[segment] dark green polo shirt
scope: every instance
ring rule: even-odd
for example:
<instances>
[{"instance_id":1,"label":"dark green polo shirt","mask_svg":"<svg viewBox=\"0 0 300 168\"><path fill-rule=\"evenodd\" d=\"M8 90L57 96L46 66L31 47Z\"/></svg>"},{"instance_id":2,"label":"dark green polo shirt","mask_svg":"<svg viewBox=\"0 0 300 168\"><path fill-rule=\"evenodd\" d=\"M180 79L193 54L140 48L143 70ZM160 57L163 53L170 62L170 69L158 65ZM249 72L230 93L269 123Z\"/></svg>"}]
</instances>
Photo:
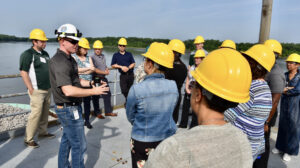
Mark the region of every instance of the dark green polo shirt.
<instances>
[{"instance_id":1,"label":"dark green polo shirt","mask_svg":"<svg viewBox=\"0 0 300 168\"><path fill-rule=\"evenodd\" d=\"M29 73L29 76L34 89L48 90L51 86L50 87L49 70L48 64L49 62L49 56L47 52L43 50L40 53L35 50L31 48L22 53L20 57L20 63L19 70L21 71L25 71Z\"/></svg>"}]
</instances>

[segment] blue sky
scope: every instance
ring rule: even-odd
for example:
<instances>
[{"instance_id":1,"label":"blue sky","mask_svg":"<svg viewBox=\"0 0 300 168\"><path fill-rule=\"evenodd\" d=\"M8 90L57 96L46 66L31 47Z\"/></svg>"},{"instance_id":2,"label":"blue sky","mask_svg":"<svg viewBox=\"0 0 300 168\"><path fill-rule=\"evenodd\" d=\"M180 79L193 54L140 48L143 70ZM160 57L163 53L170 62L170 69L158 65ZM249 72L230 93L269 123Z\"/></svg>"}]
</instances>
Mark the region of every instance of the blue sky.
<instances>
[{"instance_id":1,"label":"blue sky","mask_svg":"<svg viewBox=\"0 0 300 168\"><path fill-rule=\"evenodd\" d=\"M231 39L237 42L257 42L258 40L261 15L262 0L146 0L75 0L7 0L2 2L0 9L0 17L1 23L0 30L0 34L6 34L27 37L33 28L42 28L46 33L47 37L54 37L54 30L64 23L72 23L81 31L85 37L102 37L111 36L165 38L178 38L182 40L191 39L198 35L202 35L206 39L215 39L220 40ZM270 38L274 38L282 42L287 42L300 43L300 0L273 0L273 9Z\"/></svg>"}]
</instances>

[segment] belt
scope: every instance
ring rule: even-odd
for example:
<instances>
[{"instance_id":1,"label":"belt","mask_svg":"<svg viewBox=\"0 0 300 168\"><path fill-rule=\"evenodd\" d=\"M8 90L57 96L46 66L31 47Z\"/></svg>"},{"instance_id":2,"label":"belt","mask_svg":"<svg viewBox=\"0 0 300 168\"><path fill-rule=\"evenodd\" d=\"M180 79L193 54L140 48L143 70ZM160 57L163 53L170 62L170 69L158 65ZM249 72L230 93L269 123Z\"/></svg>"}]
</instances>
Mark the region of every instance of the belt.
<instances>
[{"instance_id":1,"label":"belt","mask_svg":"<svg viewBox=\"0 0 300 168\"><path fill-rule=\"evenodd\" d=\"M77 106L81 104L78 102L68 102L66 103L56 103L57 106L64 106L65 104L66 107L71 106Z\"/></svg>"},{"instance_id":2,"label":"belt","mask_svg":"<svg viewBox=\"0 0 300 168\"><path fill-rule=\"evenodd\" d=\"M132 72L128 72L124 73L124 72L120 74L122 75L130 75L134 73Z\"/></svg>"}]
</instances>

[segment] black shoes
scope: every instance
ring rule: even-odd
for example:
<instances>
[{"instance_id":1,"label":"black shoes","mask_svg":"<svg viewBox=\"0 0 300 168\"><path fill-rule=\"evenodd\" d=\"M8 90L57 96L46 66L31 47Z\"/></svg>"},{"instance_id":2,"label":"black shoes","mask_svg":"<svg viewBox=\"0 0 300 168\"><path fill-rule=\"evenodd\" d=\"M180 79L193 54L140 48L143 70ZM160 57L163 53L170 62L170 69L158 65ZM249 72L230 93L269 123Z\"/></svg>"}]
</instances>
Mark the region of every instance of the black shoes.
<instances>
[{"instance_id":1,"label":"black shoes","mask_svg":"<svg viewBox=\"0 0 300 168\"><path fill-rule=\"evenodd\" d=\"M28 142L24 141L24 144L28 147L34 148L38 148L40 146L34 141Z\"/></svg>"},{"instance_id":2,"label":"black shoes","mask_svg":"<svg viewBox=\"0 0 300 168\"><path fill-rule=\"evenodd\" d=\"M85 126L89 129L92 129L93 128L91 124L89 122L85 122Z\"/></svg>"}]
</instances>

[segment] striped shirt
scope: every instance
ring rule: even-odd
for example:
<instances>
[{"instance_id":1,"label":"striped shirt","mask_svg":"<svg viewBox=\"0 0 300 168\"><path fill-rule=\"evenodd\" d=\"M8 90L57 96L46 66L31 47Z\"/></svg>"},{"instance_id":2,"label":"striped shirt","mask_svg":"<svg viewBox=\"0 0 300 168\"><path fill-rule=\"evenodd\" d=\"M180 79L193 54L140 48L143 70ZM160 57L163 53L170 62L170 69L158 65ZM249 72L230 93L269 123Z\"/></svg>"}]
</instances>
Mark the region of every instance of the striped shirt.
<instances>
[{"instance_id":1,"label":"striped shirt","mask_svg":"<svg viewBox=\"0 0 300 168\"><path fill-rule=\"evenodd\" d=\"M252 148L252 153L254 161L259 155L265 151L264 127L264 124L268 117L272 107L272 96L267 82L259 80L253 80L251 84L250 91L250 99L247 103L243 103L239 104L236 108L231 108L225 111L224 115L226 120L230 122L234 125L242 130L247 136Z\"/></svg>"}]
</instances>

